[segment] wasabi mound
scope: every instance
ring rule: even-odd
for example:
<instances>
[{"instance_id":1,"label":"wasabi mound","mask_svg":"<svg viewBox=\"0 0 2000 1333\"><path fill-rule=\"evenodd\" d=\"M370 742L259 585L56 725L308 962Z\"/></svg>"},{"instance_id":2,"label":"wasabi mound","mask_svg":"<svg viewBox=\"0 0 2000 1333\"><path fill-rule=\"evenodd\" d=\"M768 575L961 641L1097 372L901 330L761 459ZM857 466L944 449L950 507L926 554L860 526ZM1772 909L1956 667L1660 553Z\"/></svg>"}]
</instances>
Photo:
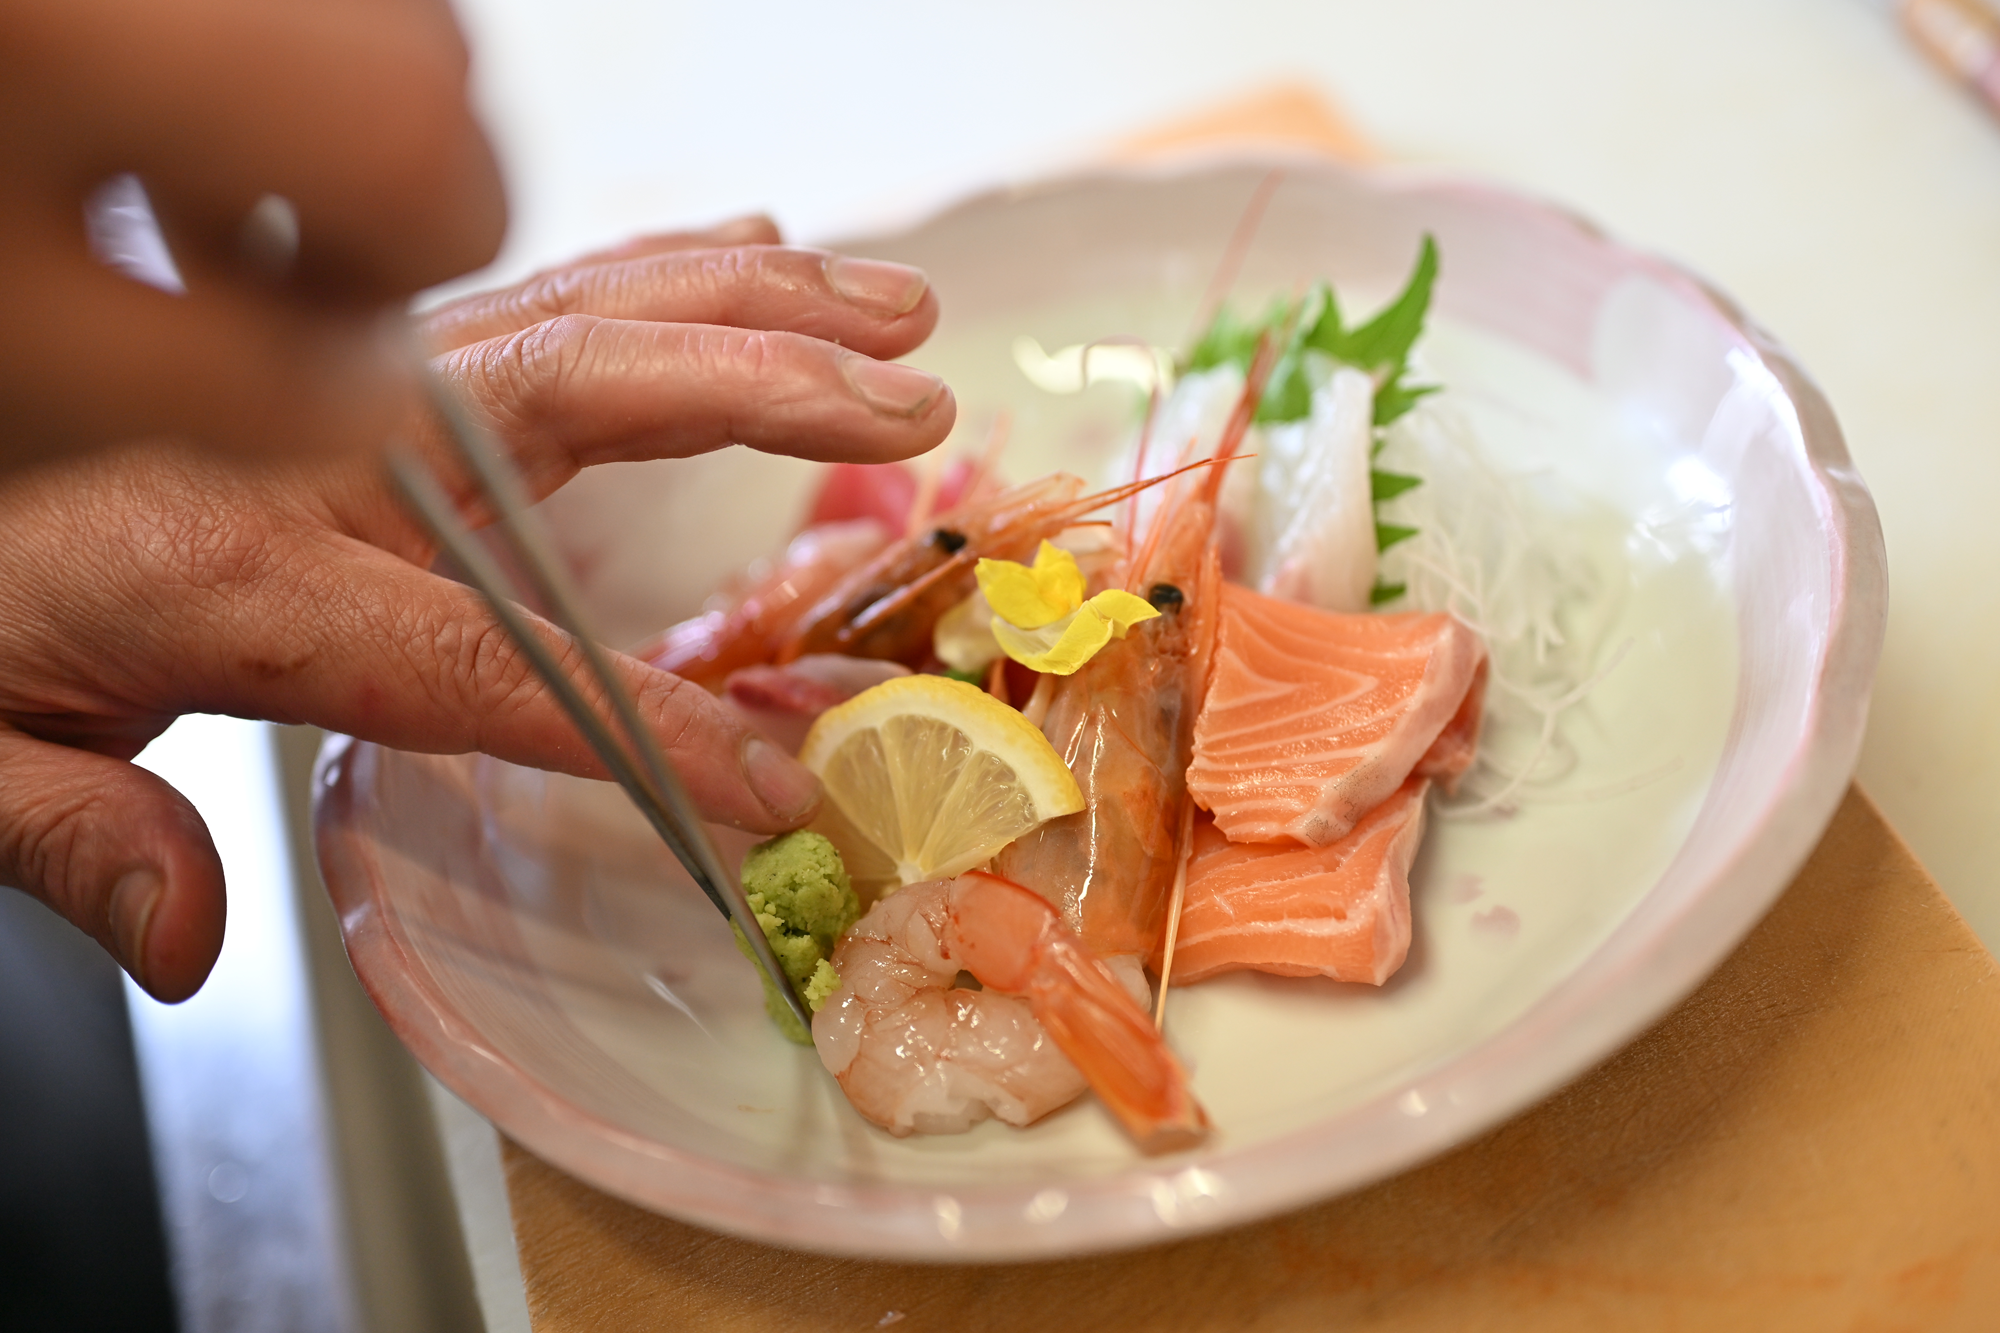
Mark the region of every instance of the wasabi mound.
<instances>
[{"instance_id":1,"label":"wasabi mound","mask_svg":"<svg viewBox=\"0 0 2000 1333\"><path fill-rule=\"evenodd\" d=\"M761 844L745 855L740 882L779 963L813 1013L841 984L828 960L838 936L859 918L862 907L837 850L824 836L802 829ZM770 978L760 973L764 983L767 1012L784 1035L800 1045L811 1045L811 1036L799 1023ZM748 957L755 957L740 929L736 929L738 948Z\"/></svg>"}]
</instances>

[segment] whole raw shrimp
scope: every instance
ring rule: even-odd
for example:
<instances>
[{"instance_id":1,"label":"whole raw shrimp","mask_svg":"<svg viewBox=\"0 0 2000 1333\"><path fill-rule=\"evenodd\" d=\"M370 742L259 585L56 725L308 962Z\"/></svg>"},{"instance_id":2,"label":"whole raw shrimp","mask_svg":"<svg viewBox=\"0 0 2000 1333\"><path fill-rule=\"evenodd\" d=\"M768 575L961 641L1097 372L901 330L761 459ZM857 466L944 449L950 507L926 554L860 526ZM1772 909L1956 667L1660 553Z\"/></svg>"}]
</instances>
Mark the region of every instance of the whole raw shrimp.
<instances>
[{"instance_id":1,"label":"whole raw shrimp","mask_svg":"<svg viewBox=\"0 0 2000 1333\"><path fill-rule=\"evenodd\" d=\"M990 1115L1023 1126L1068 1103L1089 1085L1145 1151L1165 1151L1193 1144L1206 1132L1206 1116L1187 1088L1185 1073L1139 1005L1042 897L995 875L973 872L956 878L911 885L881 900L841 938L831 961L843 983L814 1018L813 1039L822 1061L863 1116L895 1134L960 1132ZM959 971L969 971L985 989L956 988Z\"/></svg>"},{"instance_id":2,"label":"whole raw shrimp","mask_svg":"<svg viewBox=\"0 0 2000 1333\"><path fill-rule=\"evenodd\" d=\"M786 553L729 604L674 625L632 651L651 664L716 689L732 671L755 665L784 664L812 654L835 654L926 665L937 618L970 593L980 557L1020 558L1085 514L1158 483L1152 479L1085 496L1081 478L1059 472L996 493L978 480L966 483L965 497L903 538L891 542L878 522L861 521L811 526L794 539Z\"/></svg>"},{"instance_id":3,"label":"whole raw shrimp","mask_svg":"<svg viewBox=\"0 0 2000 1333\"><path fill-rule=\"evenodd\" d=\"M809 653L836 653L921 664L930 654L936 620L972 592L979 558L1021 559L1082 514L1124 498L1130 487L1084 497L1082 478L1056 472L991 495L977 497L938 514L927 529L896 542L859 567L793 622L789 637L780 644L774 660L781 663Z\"/></svg>"},{"instance_id":4,"label":"whole raw shrimp","mask_svg":"<svg viewBox=\"0 0 2000 1333\"><path fill-rule=\"evenodd\" d=\"M632 655L691 681L717 688L737 669L770 663L777 642L803 610L815 604L856 568L890 545L889 528L872 518L812 525L800 532L776 560L753 565L741 590L699 615L670 627L632 650Z\"/></svg>"},{"instance_id":5,"label":"whole raw shrimp","mask_svg":"<svg viewBox=\"0 0 2000 1333\"><path fill-rule=\"evenodd\" d=\"M1037 891L1058 907L1086 945L1126 978L1143 984L1142 963L1159 950L1178 864L1188 795L1185 778L1214 642L1221 578L1216 528L1217 499L1225 470L1250 423L1269 365L1261 352L1215 454L1217 465L1174 481L1143 535L1131 533L1125 583L1162 613L1130 630L1070 676L1053 679L1041 728L1068 764L1086 799L1083 811L1049 821L1005 848L994 862L995 871Z\"/></svg>"}]
</instances>

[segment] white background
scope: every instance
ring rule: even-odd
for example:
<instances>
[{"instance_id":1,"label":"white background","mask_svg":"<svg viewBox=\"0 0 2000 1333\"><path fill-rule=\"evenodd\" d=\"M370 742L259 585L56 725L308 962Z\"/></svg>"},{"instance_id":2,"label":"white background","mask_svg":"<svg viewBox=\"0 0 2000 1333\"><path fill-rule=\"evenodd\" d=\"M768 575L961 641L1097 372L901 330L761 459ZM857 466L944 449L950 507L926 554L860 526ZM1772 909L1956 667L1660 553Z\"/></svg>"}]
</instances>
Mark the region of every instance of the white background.
<instances>
[{"instance_id":1,"label":"white background","mask_svg":"<svg viewBox=\"0 0 2000 1333\"><path fill-rule=\"evenodd\" d=\"M1719 284L1795 349L1829 394L1883 513L1893 588L1889 637L1860 777L1990 946L2000 945L2000 821L1992 817L2000 784L2000 522L2000 127L1926 65L1881 8L1858 0L1523 0L1236 0L1206 3L826 3L693 4L616 0L459 0L474 47L483 103L510 176L516 223L496 278L632 232L763 208L806 239L904 214L981 186L1084 160L1121 135L1279 79L1318 83L1389 157L1486 175L1576 207L1626 240L1676 257Z\"/></svg>"}]
</instances>

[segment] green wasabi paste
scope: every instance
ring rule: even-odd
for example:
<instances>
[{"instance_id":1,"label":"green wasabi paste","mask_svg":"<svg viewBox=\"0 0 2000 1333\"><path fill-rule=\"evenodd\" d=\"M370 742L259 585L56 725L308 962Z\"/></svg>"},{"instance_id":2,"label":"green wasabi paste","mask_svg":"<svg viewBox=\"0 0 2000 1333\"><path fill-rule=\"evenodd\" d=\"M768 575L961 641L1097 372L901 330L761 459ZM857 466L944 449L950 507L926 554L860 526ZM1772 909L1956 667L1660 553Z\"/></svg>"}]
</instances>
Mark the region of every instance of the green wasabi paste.
<instances>
[{"instance_id":1,"label":"green wasabi paste","mask_svg":"<svg viewBox=\"0 0 2000 1333\"><path fill-rule=\"evenodd\" d=\"M759 845L745 855L740 882L779 963L815 1014L841 982L828 960L838 936L861 916L861 904L835 847L820 834L800 829ZM785 1036L801 1045L810 1045L810 1034L801 1026L770 978L760 973L764 984L767 1013ZM739 950L755 960L747 938L733 925Z\"/></svg>"}]
</instances>

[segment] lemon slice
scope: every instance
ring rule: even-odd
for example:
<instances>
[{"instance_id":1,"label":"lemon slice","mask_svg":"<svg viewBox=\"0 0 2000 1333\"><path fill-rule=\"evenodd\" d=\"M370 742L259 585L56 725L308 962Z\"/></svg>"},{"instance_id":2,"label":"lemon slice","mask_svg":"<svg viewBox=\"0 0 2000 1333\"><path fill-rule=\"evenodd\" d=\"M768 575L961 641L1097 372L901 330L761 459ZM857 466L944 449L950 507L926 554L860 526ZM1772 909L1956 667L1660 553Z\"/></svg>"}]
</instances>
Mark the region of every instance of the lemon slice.
<instances>
[{"instance_id":1,"label":"lemon slice","mask_svg":"<svg viewBox=\"0 0 2000 1333\"><path fill-rule=\"evenodd\" d=\"M901 885L956 875L984 863L1007 844L1050 818L1082 810L1084 799L1066 764L1043 734L1016 711L973 686L941 676L913 675L888 680L823 713L810 731L798 756L823 782L829 802L815 827L834 842L858 888L877 894Z\"/></svg>"}]
</instances>

